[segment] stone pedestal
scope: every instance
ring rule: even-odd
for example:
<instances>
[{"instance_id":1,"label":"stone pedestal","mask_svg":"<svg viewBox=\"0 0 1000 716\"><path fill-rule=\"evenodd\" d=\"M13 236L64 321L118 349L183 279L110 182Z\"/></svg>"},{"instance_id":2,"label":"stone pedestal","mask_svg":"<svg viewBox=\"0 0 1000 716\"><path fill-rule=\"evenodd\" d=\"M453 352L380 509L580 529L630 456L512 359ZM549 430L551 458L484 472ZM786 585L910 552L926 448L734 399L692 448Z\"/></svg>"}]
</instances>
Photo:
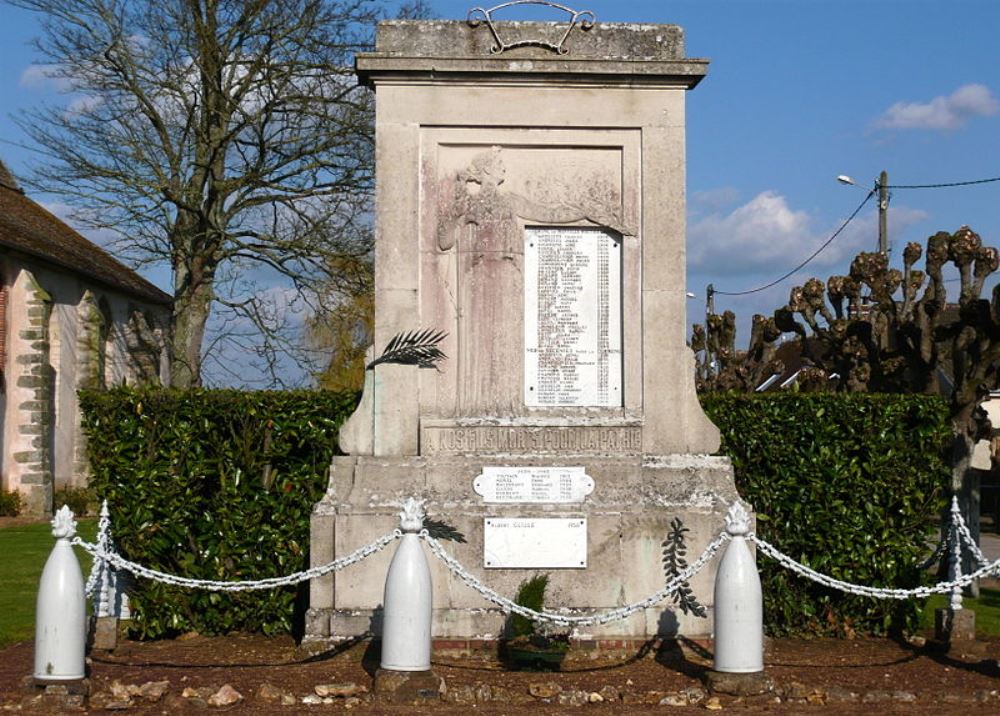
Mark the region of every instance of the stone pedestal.
<instances>
[{"instance_id":1,"label":"stone pedestal","mask_svg":"<svg viewBox=\"0 0 1000 716\"><path fill-rule=\"evenodd\" d=\"M971 642L976 639L975 626L975 612L969 609L961 609L953 612L950 608L937 608L935 612L935 640L943 644Z\"/></svg>"},{"instance_id":2,"label":"stone pedestal","mask_svg":"<svg viewBox=\"0 0 1000 716\"><path fill-rule=\"evenodd\" d=\"M425 328L447 334L438 347L448 357L431 369L383 362L367 372L362 403L340 432L342 456L333 461L328 492L313 512L311 553L313 566L346 554L396 527L399 505L408 497L424 498L428 514L451 539L444 544L461 563L496 591L512 598L522 580L542 571L551 577L545 606L585 613L631 604L664 586L663 551L671 520L679 518L687 532L687 559L692 562L724 527L724 517L736 494L730 462L715 456L720 434L703 412L695 394L693 356L685 341L685 94L705 76L708 61L685 57L683 31L677 26L600 24L570 28L548 23L496 23L497 35L514 39L499 46L484 22L395 21L379 24L375 51L357 56L359 79L376 90L376 226L374 359L395 336ZM312 583L307 639L344 639L379 631L382 590L391 550ZM586 539L572 559L533 568L490 568L484 555L486 519L529 521L547 518L585 519ZM497 638L505 624L503 614L432 558L435 638ZM576 501L524 499L517 503L477 494L472 482L488 468L582 468L594 490ZM709 635L714 563L691 580L696 598L708 608L708 618L689 617L664 602L621 622L577 631L577 638ZM541 45L558 41L560 52Z\"/></svg>"},{"instance_id":3,"label":"stone pedestal","mask_svg":"<svg viewBox=\"0 0 1000 716\"><path fill-rule=\"evenodd\" d=\"M671 520L679 517L690 531L687 558L691 563L720 532L728 505L738 499L728 458L680 455L655 459L639 456L590 458L515 457L490 460L463 456L410 458L342 457L333 460L330 491L314 510L311 550L313 564L322 564L351 551L398 526L399 504L412 494L426 499L428 519L450 528L443 532L463 540L443 539L445 547L474 574L501 594L513 597L521 580L535 571L484 568L483 552L484 519L502 517L586 517L588 532L586 569L546 570L551 578L547 600L551 609L566 607L579 614L630 604L658 591L666 581L661 556ZM392 552L386 549L360 565L311 582L308 638L341 640L369 632L379 635L383 582ZM583 465L597 486L583 504L506 505L484 504L471 483L486 465L500 462L507 466ZM450 574L443 563L429 555L434 591L434 637L497 638L503 631L505 614ZM709 619L686 615L672 607L670 600L614 624L577 629L576 638L638 638L678 635L700 636L712 633L711 612L715 562L690 582L699 601L708 608Z\"/></svg>"}]
</instances>

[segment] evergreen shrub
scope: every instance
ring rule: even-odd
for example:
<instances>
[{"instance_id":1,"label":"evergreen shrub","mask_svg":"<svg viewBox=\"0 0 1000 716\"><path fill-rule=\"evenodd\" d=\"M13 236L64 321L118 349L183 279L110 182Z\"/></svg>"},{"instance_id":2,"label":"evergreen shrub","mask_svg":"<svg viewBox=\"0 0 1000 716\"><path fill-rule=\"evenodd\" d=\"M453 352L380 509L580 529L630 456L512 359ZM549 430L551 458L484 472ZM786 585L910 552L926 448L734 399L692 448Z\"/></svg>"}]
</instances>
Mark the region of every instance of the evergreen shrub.
<instances>
[{"instance_id":1,"label":"evergreen shrub","mask_svg":"<svg viewBox=\"0 0 1000 716\"><path fill-rule=\"evenodd\" d=\"M771 393L767 394L709 394L701 396L703 406L722 433L722 453L732 457L739 493L756 509L758 534L783 552L821 572L843 580L874 586L909 588L927 582L933 575L918 568L934 543L950 477L947 460L951 437L947 405L938 397L921 395ZM832 591L782 568L763 555L757 555L763 586L765 628L771 635L885 633L916 629L921 600L878 600Z\"/></svg>"},{"instance_id":2,"label":"evergreen shrub","mask_svg":"<svg viewBox=\"0 0 1000 716\"><path fill-rule=\"evenodd\" d=\"M108 499L115 543L126 558L165 572L203 579L242 580L284 576L308 567L310 509L326 491L328 467L337 447L337 429L356 404L356 394L315 391L247 392L228 390L119 389L80 393L91 472L91 484L100 499ZM134 635L145 638L165 637L192 631L210 635L241 631L270 634L290 632L304 611L309 583L297 587L229 594L183 589L138 578L130 590Z\"/></svg>"},{"instance_id":3,"label":"evergreen shrub","mask_svg":"<svg viewBox=\"0 0 1000 716\"><path fill-rule=\"evenodd\" d=\"M23 506L22 499L20 492L16 490L9 491L0 489L0 516L9 516L13 517L19 515Z\"/></svg>"}]
</instances>

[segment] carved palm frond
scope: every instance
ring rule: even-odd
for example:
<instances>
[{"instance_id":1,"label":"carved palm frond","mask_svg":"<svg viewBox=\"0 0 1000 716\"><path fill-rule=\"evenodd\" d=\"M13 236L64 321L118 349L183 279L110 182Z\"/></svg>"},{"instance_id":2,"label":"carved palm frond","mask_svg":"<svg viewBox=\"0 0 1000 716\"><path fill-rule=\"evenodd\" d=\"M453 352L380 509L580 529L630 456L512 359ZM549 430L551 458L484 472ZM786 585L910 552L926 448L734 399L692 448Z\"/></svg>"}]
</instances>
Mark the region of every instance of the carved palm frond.
<instances>
[{"instance_id":1,"label":"carved palm frond","mask_svg":"<svg viewBox=\"0 0 1000 716\"><path fill-rule=\"evenodd\" d=\"M379 357L369 363L365 368L369 370L380 364L391 363L411 365L416 365L423 368L434 368L439 361L448 358L437 346L448 334L435 329L424 329L399 333L391 339Z\"/></svg>"}]
</instances>

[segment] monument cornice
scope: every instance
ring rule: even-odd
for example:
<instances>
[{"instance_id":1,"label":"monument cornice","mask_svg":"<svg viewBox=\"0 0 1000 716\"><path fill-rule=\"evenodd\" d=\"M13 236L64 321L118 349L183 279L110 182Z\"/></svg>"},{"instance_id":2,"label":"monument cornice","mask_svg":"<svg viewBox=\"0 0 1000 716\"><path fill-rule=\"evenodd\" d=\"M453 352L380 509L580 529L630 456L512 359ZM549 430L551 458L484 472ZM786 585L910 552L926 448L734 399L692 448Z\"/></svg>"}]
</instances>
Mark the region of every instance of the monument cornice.
<instances>
[{"instance_id":1,"label":"monument cornice","mask_svg":"<svg viewBox=\"0 0 1000 716\"><path fill-rule=\"evenodd\" d=\"M569 59L562 56L531 59L495 56L485 57L406 57L375 52L356 56L356 72L362 84L369 87L384 84L444 84L513 85L551 84L555 80L560 85L577 86L581 85L692 89L707 75L709 61L700 59L669 61L629 62L617 60Z\"/></svg>"}]
</instances>

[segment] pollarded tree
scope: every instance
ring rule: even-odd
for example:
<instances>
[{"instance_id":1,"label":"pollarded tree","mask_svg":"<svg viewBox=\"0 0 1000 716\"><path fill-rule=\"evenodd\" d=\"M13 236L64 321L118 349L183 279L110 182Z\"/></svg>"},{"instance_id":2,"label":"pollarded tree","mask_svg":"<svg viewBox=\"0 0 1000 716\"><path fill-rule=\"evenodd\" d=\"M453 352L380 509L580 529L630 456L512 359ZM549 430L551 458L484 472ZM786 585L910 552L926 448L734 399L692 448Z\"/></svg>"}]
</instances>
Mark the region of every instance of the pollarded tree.
<instances>
[{"instance_id":1,"label":"pollarded tree","mask_svg":"<svg viewBox=\"0 0 1000 716\"><path fill-rule=\"evenodd\" d=\"M231 312L235 323L280 339L276 322L282 315L268 297L288 301L288 295L309 298L342 290L349 296L359 277L331 274L331 267L356 264L371 252L369 217L373 159L371 93L357 87L351 70L353 51L367 47L380 3L350 0L7 0L43 15L43 36L35 43L48 72L76 97L68 106L37 109L22 116L21 125L41 148L46 161L28 180L34 187L63 196L78 209L79 220L117 233L116 253L138 265L168 265L172 272L175 303L171 335L174 385L183 387L200 384L206 326L213 307Z\"/></svg>"},{"instance_id":2,"label":"pollarded tree","mask_svg":"<svg viewBox=\"0 0 1000 716\"><path fill-rule=\"evenodd\" d=\"M1000 362L1000 286L994 288L990 299L980 297L987 278L1000 267L1000 255L995 247L984 246L980 236L965 225L953 234L940 232L928 238L926 251L916 242L905 246L903 272L889 267L884 253L861 253L853 260L849 276L832 276L825 284L815 277L791 290L788 304L774 312L773 323L779 331L796 333L802 340L804 361L811 366L812 383L843 391L941 393L948 397L954 438L952 454L952 492L959 496L967 516L972 489L970 463L976 442L989 434L989 421L980 406L989 389L998 385ZM944 268L949 262L958 269L960 280L957 305L948 303ZM913 268L925 256L924 271ZM744 358L752 364L752 354ZM743 369L752 373L752 365Z\"/></svg>"},{"instance_id":3,"label":"pollarded tree","mask_svg":"<svg viewBox=\"0 0 1000 716\"><path fill-rule=\"evenodd\" d=\"M722 315L712 314L707 317L706 326L696 323L692 328L691 346L696 355L697 375L697 388L699 392L711 390L751 392L774 373L781 373L785 370L782 361L776 357L777 347L775 342L782 335L773 318L766 318L758 314L753 316L750 342L747 351L736 350L736 317L732 311L726 311Z\"/></svg>"}]
</instances>

